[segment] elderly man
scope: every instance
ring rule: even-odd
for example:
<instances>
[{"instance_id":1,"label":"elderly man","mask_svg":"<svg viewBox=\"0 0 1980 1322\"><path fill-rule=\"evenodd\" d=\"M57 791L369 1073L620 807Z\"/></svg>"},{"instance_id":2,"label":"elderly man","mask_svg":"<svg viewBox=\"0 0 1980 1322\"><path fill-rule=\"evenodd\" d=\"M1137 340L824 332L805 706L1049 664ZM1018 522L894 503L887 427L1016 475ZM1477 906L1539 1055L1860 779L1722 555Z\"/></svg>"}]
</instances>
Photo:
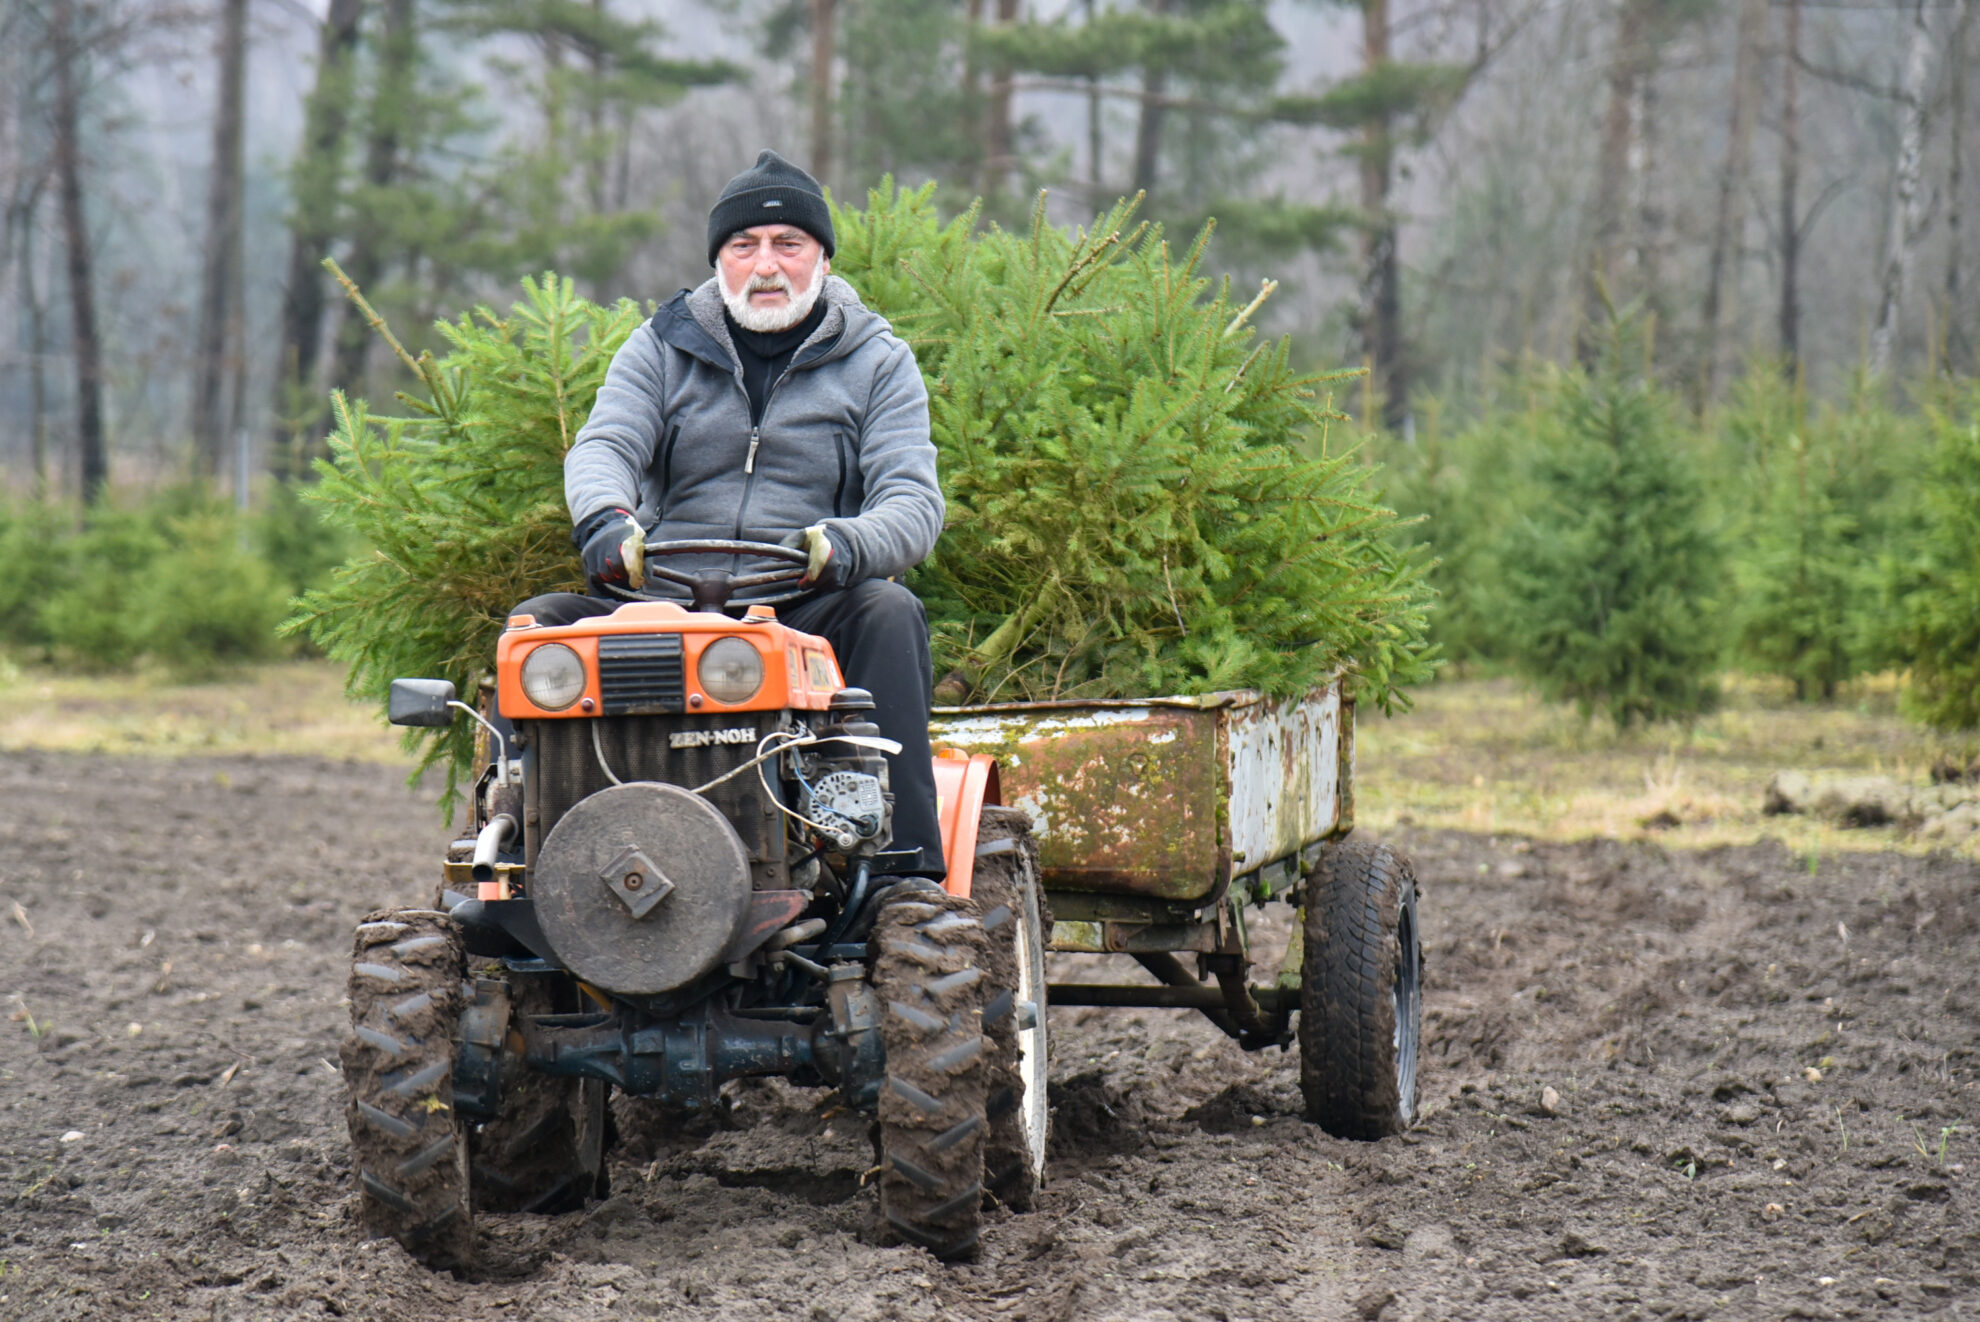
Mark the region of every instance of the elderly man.
<instances>
[{"instance_id":1,"label":"elderly man","mask_svg":"<svg viewBox=\"0 0 1980 1322\"><path fill-rule=\"evenodd\" d=\"M919 851L895 869L940 878L944 873L927 731L931 681L927 623L920 602L894 579L929 554L944 520L925 390L911 350L829 267L835 244L831 218L818 181L771 150L727 184L710 215L706 239L715 277L674 297L620 349L565 463L566 496L593 595L548 594L516 608L550 625L610 612L622 603L603 594L629 580L621 546L643 527L652 540L728 539L782 542L808 550L807 597L779 608L780 620L831 641L848 684L873 692L876 724L904 747L889 769L895 797L894 849Z\"/></svg>"}]
</instances>

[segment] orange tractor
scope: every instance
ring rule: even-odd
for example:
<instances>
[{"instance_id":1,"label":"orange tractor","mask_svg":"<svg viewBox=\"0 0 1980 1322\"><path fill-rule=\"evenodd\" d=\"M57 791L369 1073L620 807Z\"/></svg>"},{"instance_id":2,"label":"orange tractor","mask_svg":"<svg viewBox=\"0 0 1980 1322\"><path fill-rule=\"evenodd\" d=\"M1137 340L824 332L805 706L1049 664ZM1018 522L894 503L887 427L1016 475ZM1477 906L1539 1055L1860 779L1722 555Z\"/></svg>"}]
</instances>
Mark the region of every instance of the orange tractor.
<instances>
[{"instance_id":1,"label":"orange tractor","mask_svg":"<svg viewBox=\"0 0 1980 1322\"><path fill-rule=\"evenodd\" d=\"M829 644L778 623L773 606L796 596L805 553L759 542L650 543L645 574L686 587L690 606L650 599L565 627L512 616L496 647L495 718L460 701L447 680L394 680L389 712L394 724L441 727L463 713L486 726L489 757L473 792L473 831L449 848L438 906L373 913L356 931L343 1062L363 1219L437 1269L470 1266L475 1210L562 1212L604 1192L609 1091L652 1097L677 1114L708 1113L727 1081L766 1074L836 1090L841 1103L873 1117L881 1222L891 1236L952 1260L973 1255L986 1206L1027 1210L1045 1173L1047 1003L1197 1008L1248 1049L1299 1044L1309 1115L1336 1133L1368 1139L1403 1128L1414 1117L1420 962L1414 881L1399 855L1351 841L1352 708L1336 686L1285 704L1242 693L1183 699L939 709L932 725L947 883L906 874L917 854L890 851L889 742L867 718L872 696L844 686ZM1289 899L1306 912L1275 981L1251 986L1246 906ZM1047 948L1128 955L1155 976L1155 984L1046 986ZM791 565L755 575L671 569L668 558L721 552Z\"/></svg>"}]
</instances>

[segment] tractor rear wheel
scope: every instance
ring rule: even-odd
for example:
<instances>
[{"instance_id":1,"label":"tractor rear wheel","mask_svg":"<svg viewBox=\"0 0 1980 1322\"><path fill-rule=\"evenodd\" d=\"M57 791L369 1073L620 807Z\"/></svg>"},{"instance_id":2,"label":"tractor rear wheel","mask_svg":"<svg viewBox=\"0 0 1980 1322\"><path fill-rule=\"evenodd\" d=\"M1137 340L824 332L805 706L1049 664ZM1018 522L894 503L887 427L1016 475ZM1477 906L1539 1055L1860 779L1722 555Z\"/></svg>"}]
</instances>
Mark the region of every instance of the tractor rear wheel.
<instances>
[{"instance_id":1,"label":"tractor rear wheel","mask_svg":"<svg viewBox=\"0 0 1980 1322\"><path fill-rule=\"evenodd\" d=\"M556 1213L577 1209L601 1190L608 1087L602 1080L553 1076L517 1065L504 1070L497 1118L473 1126L469 1138L474 1203L478 1211ZM557 974L511 974L507 981L512 1026L531 1016L576 1011L577 989L567 976Z\"/></svg>"},{"instance_id":2,"label":"tractor rear wheel","mask_svg":"<svg viewBox=\"0 0 1980 1322\"><path fill-rule=\"evenodd\" d=\"M1036 1191L1043 1181L1049 1128L1047 1092L1047 1031L1044 998L1045 929L1036 849L1027 815L1018 810L988 805L982 811L970 893L989 942L984 1030L993 1047L986 1107L989 1129L986 1142L985 1183L989 1194L1013 1211L1031 1211Z\"/></svg>"},{"instance_id":3,"label":"tractor rear wheel","mask_svg":"<svg viewBox=\"0 0 1980 1322\"><path fill-rule=\"evenodd\" d=\"M1404 1131L1416 1116L1418 1050L1421 1022L1421 955L1415 878L1407 858L1384 845L1353 840L1328 847L1305 883L1303 974L1300 1017L1301 1085L1309 1118L1337 1138L1373 1140Z\"/></svg>"},{"instance_id":4,"label":"tractor rear wheel","mask_svg":"<svg viewBox=\"0 0 1980 1322\"><path fill-rule=\"evenodd\" d=\"M870 938L877 951L872 978L881 1007L881 1032L887 1060L878 1102L879 1202L887 1236L924 1247L943 1261L975 1257L981 1225L990 1044L983 1032L985 937L970 901L918 887L883 905Z\"/></svg>"},{"instance_id":5,"label":"tractor rear wheel","mask_svg":"<svg viewBox=\"0 0 1980 1322\"><path fill-rule=\"evenodd\" d=\"M452 1101L457 1030L463 1006L464 948L449 915L434 910L394 909L373 914L356 929L349 992L352 1031L339 1048L347 1090L346 1116L358 1175L361 1219L370 1231L396 1239L416 1258L433 1269L460 1270L470 1265L473 1237L466 1126L457 1119Z\"/></svg>"}]
</instances>

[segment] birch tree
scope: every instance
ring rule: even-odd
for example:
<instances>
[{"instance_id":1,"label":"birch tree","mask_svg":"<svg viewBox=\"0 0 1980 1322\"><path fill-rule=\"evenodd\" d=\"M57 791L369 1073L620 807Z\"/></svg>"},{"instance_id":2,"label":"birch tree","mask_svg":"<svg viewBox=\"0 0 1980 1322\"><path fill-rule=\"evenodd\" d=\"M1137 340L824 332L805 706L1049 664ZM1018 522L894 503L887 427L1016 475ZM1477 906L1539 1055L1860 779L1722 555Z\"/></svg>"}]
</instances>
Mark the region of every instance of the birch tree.
<instances>
[{"instance_id":1,"label":"birch tree","mask_svg":"<svg viewBox=\"0 0 1980 1322\"><path fill-rule=\"evenodd\" d=\"M1932 36L1927 0L1910 0L1909 9L1911 30L1899 93L1900 121L1898 150L1893 169L1885 227L1884 252L1880 267L1878 310L1871 334L1868 365L1874 374L1886 376L1891 368L1898 321L1924 219L1921 175Z\"/></svg>"},{"instance_id":2,"label":"birch tree","mask_svg":"<svg viewBox=\"0 0 1980 1322\"><path fill-rule=\"evenodd\" d=\"M1965 158L1965 132L1972 24L1976 8L1971 0L1959 0L1949 50L1951 81L1948 96L1949 158L1947 182L1947 248L1944 281L1945 314L1944 369L1950 374L1972 360L1966 309L1963 304L1962 271L1963 260L1962 201Z\"/></svg>"},{"instance_id":3,"label":"birch tree","mask_svg":"<svg viewBox=\"0 0 1980 1322\"><path fill-rule=\"evenodd\" d=\"M1799 275L1802 229L1798 198L1801 153L1799 88L1802 0L1784 0L1782 46L1782 99L1779 158L1779 215L1778 222L1779 266L1778 347L1784 370L1792 380L1800 372Z\"/></svg>"}]
</instances>

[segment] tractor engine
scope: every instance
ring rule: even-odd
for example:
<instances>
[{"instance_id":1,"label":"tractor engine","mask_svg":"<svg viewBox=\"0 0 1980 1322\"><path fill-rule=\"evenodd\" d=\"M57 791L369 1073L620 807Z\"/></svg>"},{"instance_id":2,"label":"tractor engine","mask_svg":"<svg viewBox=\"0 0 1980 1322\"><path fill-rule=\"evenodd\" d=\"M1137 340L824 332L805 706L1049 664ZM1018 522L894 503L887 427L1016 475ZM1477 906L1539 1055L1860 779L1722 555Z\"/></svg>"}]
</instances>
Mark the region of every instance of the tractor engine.
<instances>
[{"instance_id":1,"label":"tractor engine","mask_svg":"<svg viewBox=\"0 0 1980 1322\"><path fill-rule=\"evenodd\" d=\"M581 980L630 999L677 993L724 969L744 970L754 953L808 909L843 898L840 877L852 859L872 860L890 840L891 800L866 693L844 689L830 647L759 612L740 622L663 603L640 603L577 625L541 629L525 617L512 619L497 648L498 693L521 756L519 822L527 895L548 954ZM490 785L486 818L496 818L503 791Z\"/></svg>"}]
</instances>

